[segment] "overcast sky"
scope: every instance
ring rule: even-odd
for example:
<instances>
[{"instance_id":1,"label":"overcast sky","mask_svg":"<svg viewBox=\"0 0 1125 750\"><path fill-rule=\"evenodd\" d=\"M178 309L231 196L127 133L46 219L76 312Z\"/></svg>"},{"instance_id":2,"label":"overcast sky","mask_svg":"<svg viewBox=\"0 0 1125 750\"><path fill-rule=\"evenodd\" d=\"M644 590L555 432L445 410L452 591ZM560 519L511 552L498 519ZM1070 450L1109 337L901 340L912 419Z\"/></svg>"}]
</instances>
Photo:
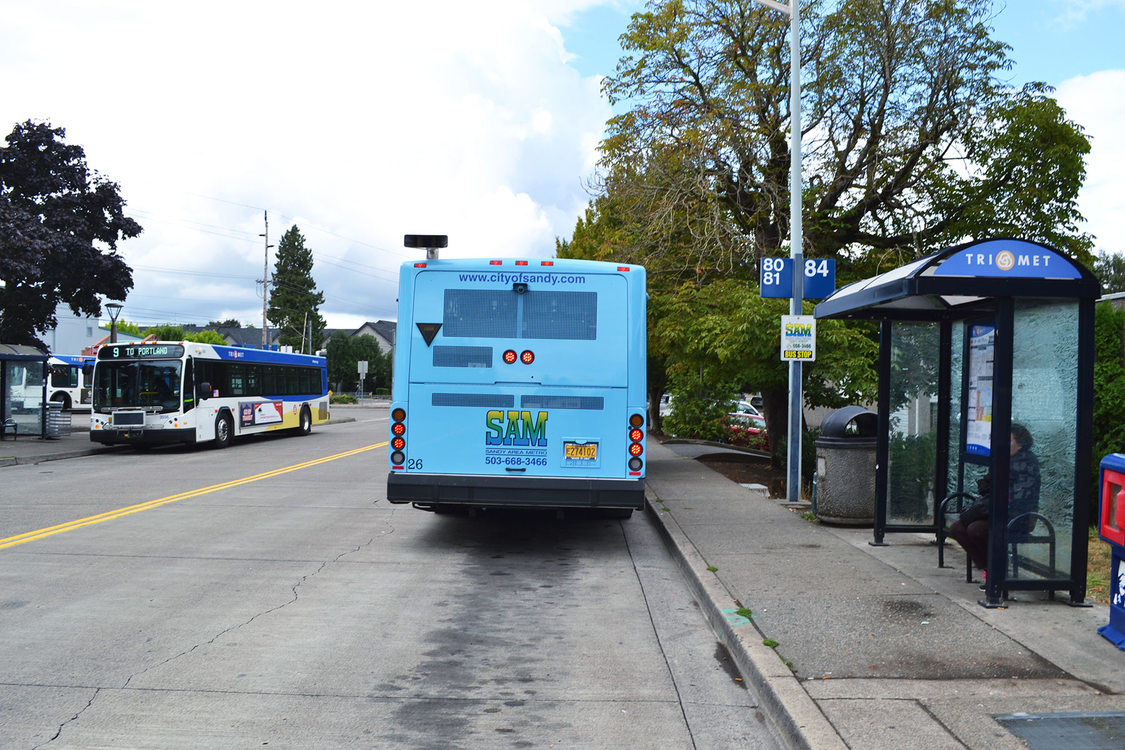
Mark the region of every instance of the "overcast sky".
<instances>
[{"instance_id":1,"label":"overcast sky","mask_svg":"<svg viewBox=\"0 0 1125 750\"><path fill-rule=\"evenodd\" d=\"M451 239L444 256L551 257L556 237L569 237L590 196L583 185L595 168L596 148L612 110L600 95L600 78L613 70L619 54L615 41L641 3L622 0L431 0L427 3L198 1L189 5L137 0L0 1L0 138L25 119L48 120L86 151L89 166L116 182L145 234L119 245L136 281L121 317L138 323L197 323L233 317L260 327L266 211L271 245L295 223L315 255L314 277L327 299L321 311L331 327L354 328L366 320L395 319L397 266L415 255L401 246L403 233L444 233ZM1125 0L1010 0L996 21L997 37L1013 45L1013 84L1037 78L1057 87L1057 99L1094 142L1081 207L1102 249L1125 253L1125 56L1120 38L1125 28Z\"/></svg>"}]
</instances>

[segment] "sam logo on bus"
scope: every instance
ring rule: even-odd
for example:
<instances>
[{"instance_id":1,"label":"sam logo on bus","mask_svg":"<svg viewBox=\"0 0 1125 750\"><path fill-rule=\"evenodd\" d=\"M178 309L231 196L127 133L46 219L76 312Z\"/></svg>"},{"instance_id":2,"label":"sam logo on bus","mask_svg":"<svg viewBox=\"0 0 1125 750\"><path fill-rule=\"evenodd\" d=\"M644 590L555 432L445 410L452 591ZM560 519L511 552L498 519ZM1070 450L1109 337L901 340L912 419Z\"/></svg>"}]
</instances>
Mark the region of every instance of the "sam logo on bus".
<instances>
[{"instance_id":1,"label":"sam logo on bus","mask_svg":"<svg viewBox=\"0 0 1125 750\"><path fill-rule=\"evenodd\" d=\"M531 411L501 410L488 410L486 417L485 445L490 446L515 446L548 447L546 430L548 419L548 412L540 411L533 417Z\"/></svg>"}]
</instances>

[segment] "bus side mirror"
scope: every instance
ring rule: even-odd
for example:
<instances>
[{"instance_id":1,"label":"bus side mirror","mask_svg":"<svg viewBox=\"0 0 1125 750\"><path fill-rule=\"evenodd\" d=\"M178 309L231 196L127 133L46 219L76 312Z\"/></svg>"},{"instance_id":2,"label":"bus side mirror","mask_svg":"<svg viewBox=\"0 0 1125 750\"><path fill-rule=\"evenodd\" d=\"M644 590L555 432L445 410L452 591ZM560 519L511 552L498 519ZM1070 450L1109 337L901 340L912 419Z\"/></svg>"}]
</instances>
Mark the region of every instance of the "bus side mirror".
<instances>
[{"instance_id":1,"label":"bus side mirror","mask_svg":"<svg viewBox=\"0 0 1125 750\"><path fill-rule=\"evenodd\" d=\"M211 397L212 391L210 382L205 382L199 385L199 400L206 400Z\"/></svg>"}]
</instances>

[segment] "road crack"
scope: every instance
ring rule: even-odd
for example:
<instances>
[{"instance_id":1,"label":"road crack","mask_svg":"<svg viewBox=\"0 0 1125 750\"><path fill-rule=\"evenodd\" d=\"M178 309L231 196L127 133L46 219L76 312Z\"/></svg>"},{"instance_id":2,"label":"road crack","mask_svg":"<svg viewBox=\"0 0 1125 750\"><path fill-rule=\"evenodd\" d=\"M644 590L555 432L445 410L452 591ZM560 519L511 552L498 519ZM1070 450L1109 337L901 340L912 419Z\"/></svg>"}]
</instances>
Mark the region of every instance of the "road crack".
<instances>
[{"instance_id":1,"label":"road crack","mask_svg":"<svg viewBox=\"0 0 1125 750\"><path fill-rule=\"evenodd\" d=\"M299 589L306 583L320 574L331 565L370 546L376 540L375 536L365 542L343 552L331 559L322 561L315 570L300 577L291 587L291 598L282 603L259 612L242 622L223 629L207 640L197 643L185 650L128 676L118 690L127 690L133 680L149 672L167 665L191 654L199 649L214 643L225 636L248 626L257 620L275 613L297 602L300 598ZM82 715L91 708L103 689L110 689L103 687L97 687L87 704L78 711L70 718L60 724L58 729L52 737L36 748L48 745L59 739L66 727L79 720ZM389 530L383 532L380 537L394 532L394 527L385 522Z\"/></svg>"}]
</instances>

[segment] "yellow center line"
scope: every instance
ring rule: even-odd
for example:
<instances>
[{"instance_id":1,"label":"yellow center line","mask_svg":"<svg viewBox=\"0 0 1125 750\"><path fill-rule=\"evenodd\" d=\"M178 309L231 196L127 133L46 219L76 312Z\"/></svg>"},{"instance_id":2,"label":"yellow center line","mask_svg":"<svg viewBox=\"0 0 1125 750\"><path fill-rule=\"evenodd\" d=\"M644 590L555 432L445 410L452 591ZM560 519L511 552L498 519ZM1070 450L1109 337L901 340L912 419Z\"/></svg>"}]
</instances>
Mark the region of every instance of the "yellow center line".
<instances>
[{"instance_id":1,"label":"yellow center line","mask_svg":"<svg viewBox=\"0 0 1125 750\"><path fill-rule=\"evenodd\" d=\"M0 540L0 550L65 532L119 518L182 500L203 495L278 476L386 446L387 441L328 456L238 479L180 493L92 516L6 538Z\"/></svg>"}]
</instances>

